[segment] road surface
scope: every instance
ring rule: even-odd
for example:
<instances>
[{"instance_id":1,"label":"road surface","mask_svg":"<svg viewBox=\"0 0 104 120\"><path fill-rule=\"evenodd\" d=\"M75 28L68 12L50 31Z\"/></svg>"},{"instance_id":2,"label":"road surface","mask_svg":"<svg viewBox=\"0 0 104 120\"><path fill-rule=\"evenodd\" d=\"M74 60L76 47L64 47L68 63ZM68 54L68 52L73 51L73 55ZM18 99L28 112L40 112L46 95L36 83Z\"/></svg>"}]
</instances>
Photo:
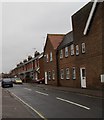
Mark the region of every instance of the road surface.
<instances>
[{"instance_id":1,"label":"road surface","mask_svg":"<svg viewBox=\"0 0 104 120\"><path fill-rule=\"evenodd\" d=\"M24 85L14 85L14 87L12 88L4 88L6 89L21 102L30 109L34 113L32 114L37 114L38 118L42 118L45 120L49 118L102 118L102 100L101 98L97 98L92 96L89 96L81 94L74 93L57 90L48 88L42 88L38 86L38 84L33 85L26 83L22 84ZM24 117L25 119L25 116Z\"/></svg>"}]
</instances>

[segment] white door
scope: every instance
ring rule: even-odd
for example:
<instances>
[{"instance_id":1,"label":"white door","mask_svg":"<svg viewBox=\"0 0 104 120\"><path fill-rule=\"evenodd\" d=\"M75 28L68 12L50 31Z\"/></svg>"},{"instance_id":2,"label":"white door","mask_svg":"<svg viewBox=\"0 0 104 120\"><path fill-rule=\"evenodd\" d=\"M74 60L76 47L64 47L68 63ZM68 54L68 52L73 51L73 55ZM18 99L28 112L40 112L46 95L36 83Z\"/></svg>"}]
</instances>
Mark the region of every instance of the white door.
<instances>
[{"instance_id":1,"label":"white door","mask_svg":"<svg viewBox=\"0 0 104 120\"><path fill-rule=\"evenodd\" d=\"M81 82L81 86L82 88L86 88L86 69L84 68L80 68L80 72Z\"/></svg>"},{"instance_id":2,"label":"white door","mask_svg":"<svg viewBox=\"0 0 104 120\"><path fill-rule=\"evenodd\" d=\"M45 72L45 84L47 84L47 72Z\"/></svg>"}]
</instances>

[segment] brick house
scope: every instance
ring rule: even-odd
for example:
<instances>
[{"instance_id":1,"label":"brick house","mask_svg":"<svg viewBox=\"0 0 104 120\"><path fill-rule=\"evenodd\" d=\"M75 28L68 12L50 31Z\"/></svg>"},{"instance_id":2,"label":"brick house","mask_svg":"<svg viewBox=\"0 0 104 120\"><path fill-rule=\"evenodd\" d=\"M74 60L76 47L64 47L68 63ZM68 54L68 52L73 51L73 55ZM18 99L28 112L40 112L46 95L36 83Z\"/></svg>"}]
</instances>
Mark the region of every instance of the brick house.
<instances>
[{"instance_id":1,"label":"brick house","mask_svg":"<svg viewBox=\"0 0 104 120\"><path fill-rule=\"evenodd\" d=\"M97 3L90 2L72 16L72 21L73 31L67 34L58 48L58 53L57 51L58 57L58 67L59 71L58 76L59 80L59 85L63 86L67 86L81 88L100 89L102 85L101 80L101 75L103 75L104 73L104 65L103 61L104 55L104 46L103 42L104 30L104 17L103 19L104 13L104 2L95 4ZM89 17L89 13L90 15L90 20ZM93 7L93 11L92 9Z\"/></svg>"},{"instance_id":2,"label":"brick house","mask_svg":"<svg viewBox=\"0 0 104 120\"><path fill-rule=\"evenodd\" d=\"M35 80L44 78L44 70L43 57L43 53L39 54L38 54L32 58L32 57L29 56L27 61L27 59L26 59L22 62L18 64L17 64L16 68L15 68L11 71L11 75L14 76L20 77L24 82L33 82Z\"/></svg>"},{"instance_id":3,"label":"brick house","mask_svg":"<svg viewBox=\"0 0 104 120\"><path fill-rule=\"evenodd\" d=\"M33 60L33 79L36 80L44 78L44 65L43 60L44 62L43 53L40 54L34 57L36 58Z\"/></svg>"},{"instance_id":4,"label":"brick house","mask_svg":"<svg viewBox=\"0 0 104 120\"><path fill-rule=\"evenodd\" d=\"M57 65L56 54L57 48L61 42L64 36L65 35L59 34L48 34L47 36L46 43L44 49L44 68L45 80L45 84L57 85Z\"/></svg>"}]
</instances>

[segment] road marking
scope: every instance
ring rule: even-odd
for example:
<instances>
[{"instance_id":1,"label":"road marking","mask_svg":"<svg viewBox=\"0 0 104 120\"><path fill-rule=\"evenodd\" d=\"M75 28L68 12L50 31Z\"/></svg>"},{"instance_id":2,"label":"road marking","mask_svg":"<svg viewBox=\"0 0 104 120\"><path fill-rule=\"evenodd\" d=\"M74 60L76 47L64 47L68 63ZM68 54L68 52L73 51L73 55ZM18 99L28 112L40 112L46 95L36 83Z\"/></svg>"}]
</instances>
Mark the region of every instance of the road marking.
<instances>
[{"instance_id":1,"label":"road marking","mask_svg":"<svg viewBox=\"0 0 104 120\"><path fill-rule=\"evenodd\" d=\"M27 106L37 114L41 117L39 118L41 118L45 120L48 120L40 113L27 103L23 101L23 100L13 93L11 94L14 96L24 104Z\"/></svg>"},{"instance_id":2,"label":"road marking","mask_svg":"<svg viewBox=\"0 0 104 120\"><path fill-rule=\"evenodd\" d=\"M80 104L67 100L57 97L56 98L56 99L69 103L80 107L84 108L88 110L90 110L90 108Z\"/></svg>"},{"instance_id":3,"label":"road marking","mask_svg":"<svg viewBox=\"0 0 104 120\"><path fill-rule=\"evenodd\" d=\"M28 88L27 88L23 88L30 91L32 90Z\"/></svg>"},{"instance_id":4,"label":"road marking","mask_svg":"<svg viewBox=\"0 0 104 120\"><path fill-rule=\"evenodd\" d=\"M48 96L48 94L37 91L34 92L36 92L43 95Z\"/></svg>"}]
</instances>

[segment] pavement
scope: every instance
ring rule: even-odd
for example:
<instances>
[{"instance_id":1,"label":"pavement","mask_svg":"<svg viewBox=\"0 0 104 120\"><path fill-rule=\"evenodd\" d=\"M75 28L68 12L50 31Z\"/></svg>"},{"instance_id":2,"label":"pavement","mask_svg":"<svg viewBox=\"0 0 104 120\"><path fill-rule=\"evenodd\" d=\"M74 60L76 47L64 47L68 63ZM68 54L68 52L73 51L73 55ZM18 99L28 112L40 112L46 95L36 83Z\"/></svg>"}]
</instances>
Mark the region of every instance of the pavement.
<instances>
[{"instance_id":1,"label":"pavement","mask_svg":"<svg viewBox=\"0 0 104 120\"><path fill-rule=\"evenodd\" d=\"M104 98L104 90L104 86L102 87L103 89L99 90L90 89L82 88L73 88L69 87L55 86L49 85L41 84L36 85L39 87L45 88L43 89L47 88L59 90L68 92L72 92L80 94L84 94L85 95L97 97ZM33 83L32 82L32 84L33 84Z\"/></svg>"},{"instance_id":2,"label":"pavement","mask_svg":"<svg viewBox=\"0 0 104 120\"><path fill-rule=\"evenodd\" d=\"M33 114L31 113L33 112L22 103L19 101L14 97L13 98L13 94L12 96L8 91L3 89L2 92L2 117L3 119L2 120L9 118L11 119L12 117L12 119L15 118L35 118Z\"/></svg>"}]
</instances>

